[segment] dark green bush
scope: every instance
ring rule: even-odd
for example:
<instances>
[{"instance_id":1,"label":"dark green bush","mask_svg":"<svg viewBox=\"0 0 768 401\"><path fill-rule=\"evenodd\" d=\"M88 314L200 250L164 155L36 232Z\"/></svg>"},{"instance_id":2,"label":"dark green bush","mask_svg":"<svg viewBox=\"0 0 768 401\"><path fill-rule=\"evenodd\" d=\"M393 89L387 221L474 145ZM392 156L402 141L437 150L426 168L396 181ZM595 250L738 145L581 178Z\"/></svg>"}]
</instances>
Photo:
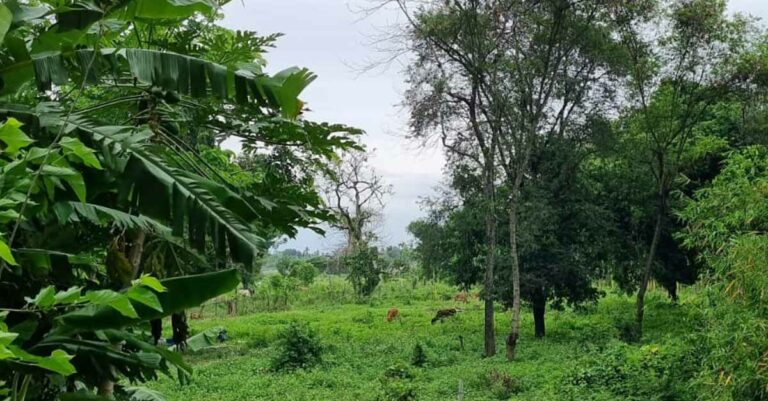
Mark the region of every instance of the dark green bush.
<instances>
[{"instance_id":1,"label":"dark green bush","mask_svg":"<svg viewBox=\"0 0 768 401\"><path fill-rule=\"evenodd\" d=\"M381 280L381 261L376 247L365 247L360 249L355 253L344 258L344 263L349 272L348 279L351 283L357 295L362 298L370 296L376 288Z\"/></svg>"},{"instance_id":2,"label":"dark green bush","mask_svg":"<svg viewBox=\"0 0 768 401\"><path fill-rule=\"evenodd\" d=\"M525 388L521 380L508 374L499 371L494 369L487 375L488 384L493 394L500 400L507 400L514 395L524 392Z\"/></svg>"},{"instance_id":3,"label":"dark green bush","mask_svg":"<svg viewBox=\"0 0 768 401\"><path fill-rule=\"evenodd\" d=\"M586 366L569 377L570 385L581 389L584 394L607 393L615 400L672 401L692 401L698 398L691 387L691 382L697 373L701 363L701 356L698 348L693 345L691 340L639 347L616 343L592 360L585 360L582 364Z\"/></svg>"},{"instance_id":4,"label":"dark green bush","mask_svg":"<svg viewBox=\"0 0 768 401\"><path fill-rule=\"evenodd\" d=\"M381 376L380 381L382 388L381 394L377 399L381 401L412 401L417 399L417 393L416 388L413 382L415 375L410 367L401 364L397 364L387 368Z\"/></svg>"},{"instance_id":5,"label":"dark green bush","mask_svg":"<svg viewBox=\"0 0 768 401\"><path fill-rule=\"evenodd\" d=\"M319 273L316 267L312 264L307 261L303 260L295 260L290 267L290 276L296 279L304 285L308 286L312 284Z\"/></svg>"},{"instance_id":6,"label":"dark green bush","mask_svg":"<svg viewBox=\"0 0 768 401\"><path fill-rule=\"evenodd\" d=\"M615 326L618 331L618 338L622 341L626 343L631 344L638 343L641 338L641 331L639 327L635 321L625 320L620 320L615 323Z\"/></svg>"},{"instance_id":7,"label":"dark green bush","mask_svg":"<svg viewBox=\"0 0 768 401\"><path fill-rule=\"evenodd\" d=\"M427 362L427 356L425 351L423 347L420 343L417 343L414 348L413 352L412 361L412 365L418 367L423 367Z\"/></svg>"},{"instance_id":8,"label":"dark green bush","mask_svg":"<svg viewBox=\"0 0 768 401\"><path fill-rule=\"evenodd\" d=\"M271 366L274 371L287 371L314 367L322 362L323 347L317 334L309 325L297 322L292 322L287 325L285 329L279 333L277 345L278 353L272 361Z\"/></svg>"}]
</instances>

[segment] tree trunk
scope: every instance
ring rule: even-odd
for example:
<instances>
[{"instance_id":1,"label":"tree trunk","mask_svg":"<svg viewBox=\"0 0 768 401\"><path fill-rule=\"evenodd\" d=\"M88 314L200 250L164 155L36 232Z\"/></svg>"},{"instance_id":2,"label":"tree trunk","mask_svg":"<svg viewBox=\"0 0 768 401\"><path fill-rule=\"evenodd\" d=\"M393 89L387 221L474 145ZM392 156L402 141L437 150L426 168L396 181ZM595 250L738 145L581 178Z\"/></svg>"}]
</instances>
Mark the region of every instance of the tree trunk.
<instances>
[{"instance_id":1,"label":"tree trunk","mask_svg":"<svg viewBox=\"0 0 768 401\"><path fill-rule=\"evenodd\" d=\"M496 354L494 312L494 272L495 258L496 226L493 181L493 176L492 172L486 172L485 183L484 189L487 205L485 220L486 240L487 245L486 260L486 267L484 281L484 353L486 357L490 357Z\"/></svg>"},{"instance_id":2,"label":"tree trunk","mask_svg":"<svg viewBox=\"0 0 768 401\"><path fill-rule=\"evenodd\" d=\"M138 278L139 274L141 271L141 261L143 254L144 245L146 238L146 234L143 230L137 232L132 239L127 257L128 257L129 261L133 267L133 274L134 278Z\"/></svg>"},{"instance_id":3,"label":"tree trunk","mask_svg":"<svg viewBox=\"0 0 768 401\"><path fill-rule=\"evenodd\" d=\"M673 304L677 304L679 299L677 289L678 285L677 281L676 281L671 284L671 285L668 290L671 301Z\"/></svg>"},{"instance_id":4,"label":"tree trunk","mask_svg":"<svg viewBox=\"0 0 768 401\"><path fill-rule=\"evenodd\" d=\"M639 337L641 336L644 316L645 296L651 276L653 264L657 251L662 229L664 213L663 200L661 200L657 213L654 232L649 252L645 264L643 274L637 294L636 307L636 323Z\"/></svg>"},{"instance_id":5,"label":"tree trunk","mask_svg":"<svg viewBox=\"0 0 768 401\"><path fill-rule=\"evenodd\" d=\"M510 199L508 210L510 243L511 270L513 293L513 298L511 327L506 344L506 354L508 362L514 360L515 356L517 342L519 338L520 316L520 274L517 244L517 196L513 195ZM516 188L512 190L516 193Z\"/></svg>"},{"instance_id":6,"label":"tree trunk","mask_svg":"<svg viewBox=\"0 0 768 401\"><path fill-rule=\"evenodd\" d=\"M135 234L130 243L127 257L133 269L133 277L137 278L141 270L141 260L143 255L144 245L146 238L146 233L143 231L138 231ZM97 394L105 398L114 398L114 390L115 382L111 380L103 380L98 386ZM112 366L109 367L115 377L117 373L116 369ZM112 346L118 349L120 348L120 344L112 344Z\"/></svg>"},{"instance_id":7,"label":"tree trunk","mask_svg":"<svg viewBox=\"0 0 768 401\"><path fill-rule=\"evenodd\" d=\"M184 351L186 348L189 329L187 322L186 310L181 312L175 313L171 315L172 326L173 340L177 350Z\"/></svg>"},{"instance_id":8,"label":"tree trunk","mask_svg":"<svg viewBox=\"0 0 768 401\"><path fill-rule=\"evenodd\" d=\"M97 394L102 397L109 399L114 399L114 385L115 385L114 381L109 380L105 380L100 383L98 387ZM114 371L114 367L109 368Z\"/></svg>"},{"instance_id":9,"label":"tree trunk","mask_svg":"<svg viewBox=\"0 0 768 401\"><path fill-rule=\"evenodd\" d=\"M153 339L154 345L157 346L162 338L162 329L163 319L155 319L150 321L151 332Z\"/></svg>"},{"instance_id":10,"label":"tree trunk","mask_svg":"<svg viewBox=\"0 0 768 401\"><path fill-rule=\"evenodd\" d=\"M546 301L546 297L541 295L535 297L533 301L533 312L535 331L535 338L543 338L545 335L545 321Z\"/></svg>"}]
</instances>

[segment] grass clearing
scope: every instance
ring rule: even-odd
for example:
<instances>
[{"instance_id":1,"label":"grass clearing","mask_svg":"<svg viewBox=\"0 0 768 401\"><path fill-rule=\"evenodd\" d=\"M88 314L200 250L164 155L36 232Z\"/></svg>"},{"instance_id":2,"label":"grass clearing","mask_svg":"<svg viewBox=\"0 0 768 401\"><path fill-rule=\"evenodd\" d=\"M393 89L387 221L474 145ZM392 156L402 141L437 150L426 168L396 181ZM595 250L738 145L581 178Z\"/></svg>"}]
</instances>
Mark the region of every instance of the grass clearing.
<instances>
[{"instance_id":1,"label":"grass clearing","mask_svg":"<svg viewBox=\"0 0 768 401\"><path fill-rule=\"evenodd\" d=\"M482 305L477 299L465 304L442 300L418 300L405 304L395 296L390 302L379 296L369 304L309 305L286 311L256 313L249 316L191 321L191 330L195 332L218 326L226 328L231 340L218 347L187 356L196 371L191 384L181 386L171 379L162 378L151 386L166 394L169 401L304 400L375 400L398 399L439 400L456 399L460 380L464 383L464 400L554 400L591 399L595 400L638 399L631 389L618 389L609 382L603 383L605 372L589 370L607 364L606 359L619 352L622 364L632 365L634 357L644 370L647 356L664 355L665 350L682 347L679 340L692 331L696 323L695 308L686 304L690 296L686 292L680 305L671 305L661 293L652 293L648 307L646 331L642 344L627 345L618 340L617 322L633 315L634 299L610 293L594 307L581 311L547 311L547 336L543 339L534 339L532 318L529 312L523 315L523 334L516 362L508 363L504 357L503 341L509 326L509 314L498 309L495 320L499 354L492 358L482 358ZM325 349L323 363L317 368L286 373L270 372L270 361L277 352L274 346L278 333L291 321L305 322L318 332ZM450 306L462 306L465 311L443 323L429 324L436 310ZM421 344L428 357L422 368L410 366L416 344ZM388 380L385 373L390 369L405 369L413 378ZM397 306L402 316L400 321L386 322L387 309Z\"/></svg>"}]
</instances>

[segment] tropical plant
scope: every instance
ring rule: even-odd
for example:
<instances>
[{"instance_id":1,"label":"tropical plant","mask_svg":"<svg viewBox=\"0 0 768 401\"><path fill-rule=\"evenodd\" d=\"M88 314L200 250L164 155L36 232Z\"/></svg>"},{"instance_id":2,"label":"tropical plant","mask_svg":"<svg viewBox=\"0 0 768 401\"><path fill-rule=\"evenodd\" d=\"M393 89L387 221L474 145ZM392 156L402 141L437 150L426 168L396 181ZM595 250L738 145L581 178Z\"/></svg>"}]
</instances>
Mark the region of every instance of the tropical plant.
<instances>
[{"instance_id":1,"label":"tropical plant","mask_svg":"<svg viewBox=\"0 0 768 401\"><path fill-rule=\"evenodd\" d=\"M173 314L174 338L183 350L186 337L184 310L233 289L239 281L235 267L249 272L274 237L295 234L298 227L314 228L329 217L313 187L312 173L334 158L338 150L355 148L357 129L303 120L300 94L316 77L305 69L291 68L271 76L263 73L263 47L270 46L277 36L260 37L253 32L235 33L215 25L220 2L161 0L69 1L10 1L0 5L0 192L0 284L4 317L0 381L10 384L14 401L52 389L57 393L79 388L82 394L61 395L66 398L125 395L141 391L124 384L146 381L161 372L185 378L190 370L176 353L155 346L161 333L160 318ZM243 157L230 157L217 148L224 138L241 137L244 149ZM151 338L143 333L151 325Z\"/></svg>"}]
</instances>

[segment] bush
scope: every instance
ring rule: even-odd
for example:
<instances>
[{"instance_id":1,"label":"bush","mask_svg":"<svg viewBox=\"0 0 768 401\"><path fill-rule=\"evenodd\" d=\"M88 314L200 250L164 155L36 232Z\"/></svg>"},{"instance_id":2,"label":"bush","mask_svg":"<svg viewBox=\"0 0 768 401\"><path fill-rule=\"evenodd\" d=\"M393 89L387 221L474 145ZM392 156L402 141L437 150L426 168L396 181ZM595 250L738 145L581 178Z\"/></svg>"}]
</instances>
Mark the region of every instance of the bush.
<instances>
[{"instance_id":1,"label":"bush","mask_svg":"<svg viewBox=\"0 0 768 401\"><path fill-rule=\"evenodd\" d=\"M398 364L389 367L385 370L380 380L382 387L382 394L378 399L384 401L411 401L416 400L416 389L413 380L416 377L408 366Z\"/></svg>"},{"instance_id":2,"label":"bush","mask_svg":"<svg viewBox=\"0 0 768 401\"><path fill-rule=\"evenodd\" d=\"M289 276L291 272L291 268L295 261L293 258L286 256L281 256L277 261L275 266L277 270L281 275L285 277Z\"/></svg>"},{"instance_id":3,"label":"bush","mask_svg":"<svg viewBox=\"0 0 768 401\"><path fill-rule=\"evenodd\" d=\"M308 262L304 260L296 260L290 267L290 277L296 278L300 282L304 285L308 286L312 284L319 273L315 266Z\"/></svg>"},{"instance_id":4,"label":"bush","mask_svg":"<svg viewBox=\"0 0 768 401\"><path fill-rule=\"evenodd\" d=\"M359 324L370 325L374 323L374 317L373 313L369 310L363 315L357 315L352 317L352 321L355 323Z\"/></svg>"},{"instance_id":5,"label":"bush","mask_svg":"<svg viewBox=\"0 0 768 401\"><path fill-rule=\"evenodd\" d=\"M507 374L494 369L488 375L488 384L493 394L500 400L507 400L514 395L523 392L525 388L520 380Z\"/></svg>"},{"instance_id":6,"label":"bush","mask_svg":"<svg viewBox=\"0 0 768 401\"><path fill-rule=\"evenodd\" d=\"M356 294L361 298L370 296L378 285L381 279L381 262L379 258L378 250L374 247L365 247L360 249L355 253L344 258L344 263L349 271L348 278L352 284Z\"/></svg>"},{"instance_id":7,"label":"bush","mask_svg":"<svg viewBox=\"0 0 768 401\"><path fill-rule=\"evenodd\" d=\"M306 260L315 267L319 272L324 273L328 271L331 262L329 257L325 256L315 256Z\"/></svg>"},{"instance_id":8,"label":"bush","mask_svg":"<svg viewBox=\"0 0 768 401\"><path fill-rule=\"evenodd\" d=\"M607 393L614 399L646 400L651 401L681 401L698 399L692 391L691 382L700 368L701 360L698 350L691 346L691 341L684 341L639 347L616 343L594 359L584 361L584 367L570 377L570 385L580 389L584 394Z\"/></svg>"},{"instance_id":9,"label":"bush","mask_svg":"<svg viewBox=\"0 0 768 401\"><path fill-rule=\"evenodd\" d=\"M297 284L295 278L287 277L280 275L271 275L268 280L268 289L269 293L268 295L272 300L272 306L274 307L281 302L283 306L287 307L291 296L296 290Z\"/></svg>"},{"instance_id":10,"label":"bush","mask_svg":"<svg viewBox=\"0 0 768 401\"><path fill-rule=\"evenodd\" d=\"M624 342L629 344L638 343L641 338L641 331L638 325L635 321L621 320L614 323L618 331L618 336L620 340Z\"/></svg>"},{"instance_id":11,"label":"bush","mask_svg":"<svg viewBox=\"0 0 768 401\"><path fill-rule=\"evenodd\" d=\"M425 351L423 347L420 343L417 343L414 348L413 353L412 361L412 365L418 367L422 367L426 364L427 360L427 356Z\"/></svg>"},{"instance_id":12,"label":"bush","mask_svg":"<svg viewBox=\"0 0 768 401\"><path fill-rule=\"evenodd\" d=\"M284 330L279 333L277 345L278 353L272 361L272 369L275 371L287 371L314 367L322 362L323 347L317 334L313 329L306 324L297 322L291 322Z\"/></svg>"}]
</instances>

